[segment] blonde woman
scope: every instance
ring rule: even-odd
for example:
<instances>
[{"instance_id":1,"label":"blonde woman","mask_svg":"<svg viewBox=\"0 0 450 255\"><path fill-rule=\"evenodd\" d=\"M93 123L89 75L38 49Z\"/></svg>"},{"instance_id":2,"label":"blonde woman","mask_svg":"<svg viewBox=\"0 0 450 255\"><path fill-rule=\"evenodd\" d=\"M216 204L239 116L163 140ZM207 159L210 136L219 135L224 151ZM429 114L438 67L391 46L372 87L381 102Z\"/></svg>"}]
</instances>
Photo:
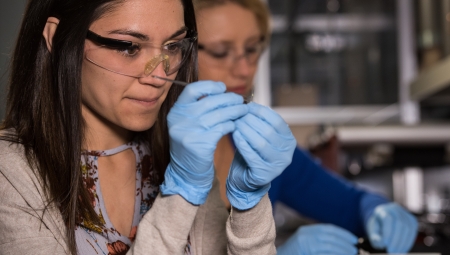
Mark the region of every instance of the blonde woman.
<instances>
[{"instance_id":1,"label":"blonde woman","mask_svg":"<svg viewBox=\"0 0 450 255\"><path fill-rule=\"evenodd\" d=\"M290 164L284 172L272 182L269 194L272 204L280 201L304 215L326 224L317 224L300 228L285 244L278 248L278 254L297 254L306 255L319 254L348 255L357 253L356 244L358 236L367 236L373 247L393 253L405 253L412 247L416 236L417 222L414 216L398 205L378 195L359 189L346 180L327 171L302 149L297 148ZM266 6L259 0L193 0L196 11L199 37L199 80L223 81L229 90L246 96L253 89L253 80L257 67L258 59L270 39L269 22L269 13ZM222 187L222 197L226 202L226 177L233 158L234 146L232 136L226 135L219 141L214 161Z\"/></svg>"}]
</instances>

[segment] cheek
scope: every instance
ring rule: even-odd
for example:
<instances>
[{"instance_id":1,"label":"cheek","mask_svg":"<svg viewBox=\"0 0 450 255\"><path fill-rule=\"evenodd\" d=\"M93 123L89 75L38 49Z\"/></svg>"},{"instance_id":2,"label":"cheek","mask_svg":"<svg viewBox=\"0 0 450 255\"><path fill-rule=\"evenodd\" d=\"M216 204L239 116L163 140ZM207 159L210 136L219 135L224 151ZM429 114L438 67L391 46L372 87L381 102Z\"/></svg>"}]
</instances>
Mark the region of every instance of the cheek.
<instances>
[{"instance_id":1,"label":"cheek","mask_svg":"<svg viewBox=\"0 0 450 255\"><path fill-rule=\"evenodd\" d=\"M98 67L88 64L84 64L82 70L82 87L81 91L82 99L82 103L101 116L110 120L114 119L117 113L113 112L119 110L120 99L126 86L127 82L122 80L115 75L111 75L108 71L104 71Z\"/></svg>"},{"instance_id":2,"label":"cheek","mask_svg":"<svg viewBox=\"0 0 450 255\"><path fill-rule=\"evenodd\" d=\"M82 97L83 103L87 103L90 107L99 108L94 106L99 106L105 103L104 101L110 97L111 91L108 90L114 87L112 86L106 86L109 85L115 84L109 81L108 80L108 76L104 74L101 70L96 70L100 68L94 68L89 64L84 64L82 70Z\"/></svg>"},{"instance_id":3,"label":"cheek","mask_svg":"<svg viewBox=\"0 0 450 255\"><path fill-rule=\"evenodd\" d=\"M251 67L250 68L250 75L249 75L252 80L256 74L256 73L258 66L259 65L255 65Z\"/></svg>"},{"instance_id":4,"label":"cheek","mask_svg":"<svg viewBox=\"0 0 450 255\"><path fill-rule=\"evenodd\" d=\"M169 85L155 107L147 109L129 99L129 95L136 95L140 93L148 93L148 91L138 91L137 88L143 86L135 83L133 78L123 76L110 73L87 63L83 65L82 78L82 105L88 109L85 113L84 117L94 123L93 126L97 123L101 123L108 125L113 124L127 130L139 132L147 130L153 126L158 114L160 107L167 95L167 91L171 88Z\"/></svg>"},{"instance_id":5,"label":"cheek","mask_svg":"<svg viewBox=\"0 0 450 255\"><path fill-rule=\"evenodd\" d=\"M135 105L129 103L125 103L121 108L123 110L120 115L121 115L120 120L121 120L119 126L131 131L140 132L150 129L154 125L157 120L159 111L167 96L167 92L159 99L159 100L156 106L150 110L135 109Z\"/></svg>"},{"instance_id":6,"label":"cheek","mask_svg":"<svg viewBox=\"0 0 450 255\"><path fill-rule=\"evenodd\" d=\"M226 83L227 77L231 76L230 75L229 71L227 69L218 67L212 67L207 63L199 58L199 62L198 66L199 70L199 80L206 80L221 81L225 83Z\"/></svg>"},{"instance_id":7,"label":"cheek","mask_svg":"<svg viewBox=\"0 0 450 255\"><path fill-rule=\"evenodd\" d=\"M97 79L95 78L97 75L89 65L83 64L82 73L82 82L81 91L83 104L84 103L91 101L90 97L96 94L95 89L95 88L99 86L95 84Z\"/></svg>"}]
</instances>

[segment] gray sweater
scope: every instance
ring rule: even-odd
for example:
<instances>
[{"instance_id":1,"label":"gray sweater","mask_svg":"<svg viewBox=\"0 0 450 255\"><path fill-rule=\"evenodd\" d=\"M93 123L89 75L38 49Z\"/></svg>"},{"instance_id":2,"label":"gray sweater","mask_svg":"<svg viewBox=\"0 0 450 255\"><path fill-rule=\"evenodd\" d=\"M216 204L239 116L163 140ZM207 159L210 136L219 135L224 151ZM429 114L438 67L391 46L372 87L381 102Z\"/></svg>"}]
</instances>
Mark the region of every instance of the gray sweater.
<instances>
[{"instance_id":1,"label":"gray sweater","mask_svg":"<svg viewBox=\"0 0 450 255\"><path fill-rule=\"evenodd\" d=\"M200 206L194 206L178 195L166 196L158 195L152 207L141 220L135 240L127 254L184 254L188 235L191 242L191 252L196 255L223 254L277 254L274 244L275 236L275 229L270 202L267 195L254 208L244 211L232 210L229 216L219 194L218 180L215 180L206 203ZM29 166L24 155L22 146L0 140L0 254L4 255L11 254L56 255L68 253L65 235L65 226L58 208L51 205L47 211L43 211L46 199L43 192L41 180Z\"/></svg>"}]
</instances>

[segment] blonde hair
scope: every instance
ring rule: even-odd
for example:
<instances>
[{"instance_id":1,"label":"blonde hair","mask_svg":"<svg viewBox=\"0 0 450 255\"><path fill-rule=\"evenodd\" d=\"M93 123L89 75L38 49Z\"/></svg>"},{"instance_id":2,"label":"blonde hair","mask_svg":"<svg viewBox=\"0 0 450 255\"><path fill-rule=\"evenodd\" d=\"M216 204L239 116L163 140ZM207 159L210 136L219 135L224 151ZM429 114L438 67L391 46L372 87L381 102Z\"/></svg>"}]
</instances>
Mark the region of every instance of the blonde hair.
<instances>
[{"instance_id":1,"label":"blonde hair","mask_svg":"<svg viewBox=\"0 0 450 255\"><path fill-rule=\"evenodd\" d=\"M260 0L193 0L194 7L196 13L203 9L215 7L223 5L227 3L234 3L250 11L254 14L256 19L264 41L266 45L269 40L271 31L269 25L270 13L268 8L266 4Z\"/></svg>"}]
</instances>

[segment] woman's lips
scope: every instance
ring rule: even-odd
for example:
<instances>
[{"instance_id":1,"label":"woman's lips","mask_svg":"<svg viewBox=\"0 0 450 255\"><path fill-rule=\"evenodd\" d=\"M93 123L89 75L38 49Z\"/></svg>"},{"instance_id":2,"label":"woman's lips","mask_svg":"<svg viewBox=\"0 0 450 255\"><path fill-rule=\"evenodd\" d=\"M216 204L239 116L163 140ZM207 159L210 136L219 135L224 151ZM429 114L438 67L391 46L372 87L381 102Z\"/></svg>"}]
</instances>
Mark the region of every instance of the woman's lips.
<instances>
[{"instance_id":1,"label":"woman's lips","mask_svg":"<svg viewBox=\"0 0 450 255\"><path fill-rule=\"evenodd\" d=\"M157 103L160 96L159 97L149 98L127 98L134 102L144 106L153 106Z\"/></svg>"},{"instance_id":2,"label":"woman's lips","mask_svg":"<svg viewBox=\"0 0 450 255\"><path fill-rule=\"evenodd\" d=\"M238 86L240 87L235 87L227 89L227 91L236 93L237 94L241 94L241 95L246 93L246 86Z\"/></svg>"}]
</instances>

